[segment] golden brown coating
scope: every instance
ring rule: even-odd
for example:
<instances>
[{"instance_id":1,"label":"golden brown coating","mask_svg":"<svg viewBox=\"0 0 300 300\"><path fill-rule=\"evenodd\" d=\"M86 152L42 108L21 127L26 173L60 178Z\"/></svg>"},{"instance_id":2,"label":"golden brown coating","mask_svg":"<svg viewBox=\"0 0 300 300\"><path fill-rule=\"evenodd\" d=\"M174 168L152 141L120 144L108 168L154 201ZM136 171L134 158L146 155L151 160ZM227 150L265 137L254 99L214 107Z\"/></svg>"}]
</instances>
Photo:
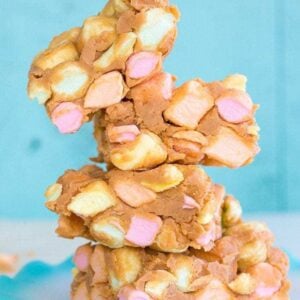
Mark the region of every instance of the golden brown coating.
<instances>
[{"instance_id":1,"label":"golden brown coating","mask_svg":"<svg viewBox=\"0 0 300 300\"><path fill-rule=\"evenodd\" d=\"M232 75L222 81L207 83L199 79L189 81L174 90L174 77L167 73L159 73L154 75L149 79L131 88L125 100L108 107L95 118L95 137L98 143L99 159L113 165L121 170L132 170L147 169L162 163L198 164L230 167L237 168L251 163L259 151L258 143L259 135L259 129L255 120L255 113L257 106L253 104L250 97L245 91L246 78L241 75ZM156 161L145 161L144 157L158 153L157 147L165 153ZM151 134L151 142L144 141L144 136Z\"/></svg>"},{"instance_id":2,"label":"golden brown coating","mask_svg":"<svg viewBox=\"0 0 300 300\"><path fill-rule=\"evenodd\" d=\"M172 254L162 253L147 249L139 249L127 247L113 250L100 245L85 245L77 249L74 259L77 270L72 286L72 300L98 299L107 300L117 299L122 300L214 300L221 299L236 300L288 300L289 284L287 277L289 261L286 255L280 250L272 246L273 239L270 231L265 225L255 222L241 223L225 230L226 235L216 242L214 248L207 252L200 250L192 250L179 254ZM245 248L250 243L262 244L266 249L266 256L262 257L254 251L243 261L247 263L241 267L240 260L244 255ZM243 238L244 233L248 238Z\"/></svg>"},{"instance_id":3,"label":"golden brown coating","mask_svg":"<svg viewBox=\"0 0 300 300\"><path fill-rule=\"evenodd\" d=\"M174 7L169 5L168 1L152 1L136 0L131 2L124 0L110 0L103 10L98 15L89 17L84 21L82 27L75 27L53 38L47 49L38 54L34 59L29 73L28 94L30 99L36 99L40 104L44 104L51 120L57 127L61 133L74 133L86 122L90 120L95 112L121 101L128 92L126 84L133 86L148 78L155 73L161 70L162 59L170 52L175 41L177 30L176 25L179 19L179 11ZM106 80L106 84L97 84L98 79L111 72L118 72L123 82L116 83L112 80Z\"/></svg>"},{"instance_id":4,"label":"golden brown coating","mask_svg":"<svg viewBox=\"0 0 300 300\"><path fill-rule=\"evenodd\" d=\"M124 246L143 247L150 247L157 250L169 252L183 252L189 247L208 250L212 248L215 240L219 239L222 235L222 223L223 205L229 196L225 197L225 191L223 187L212 183L210 179L201 168L190 166L165 164L151 170L138 172L113 169L105 173L100 169L94 166L87 166L77 171L69 170L53 185L47 189L46 194L47 199L46 206L60 216L57 232L61 236L71 238L78 236L84 236L112 248L120 248ZM238 203L235 199L235 207L226 211L223 217L235 224L239 222L241 211Z\"/></svg>"}]
</instances>

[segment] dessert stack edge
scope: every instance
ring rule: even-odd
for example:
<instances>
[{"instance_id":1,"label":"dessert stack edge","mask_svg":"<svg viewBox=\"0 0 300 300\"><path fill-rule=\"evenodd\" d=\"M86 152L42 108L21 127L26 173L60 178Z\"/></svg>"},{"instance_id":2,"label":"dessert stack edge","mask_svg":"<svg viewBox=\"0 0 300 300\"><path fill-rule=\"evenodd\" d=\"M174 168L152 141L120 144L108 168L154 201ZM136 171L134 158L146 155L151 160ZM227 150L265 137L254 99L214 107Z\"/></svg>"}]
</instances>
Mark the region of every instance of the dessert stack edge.
<instances>
[{"instance_id":1,"label":"dessert stack edge","mask_svg":"<svg viewBox=\"0 0 300 300\"><path fill-rule=\"evenodd\" d=\"M94 135L97 142L99 155L92 160L106 163L106 171L95 165L87 165L77 170L68 170L46 190L46 207L58 215L57 234L64 238L84 237L88 243L75 250L73 280L70 294L71 300L235 300L289 300L288 257L279 249L274 247L274 236L264 223L243 221L241 203L231 195L227 195L224 187L213 182L201 166L239 168L250 164L259 152L259 128L254 117L259 106L253 102L246 90L247 79L244 75L236 74L209 83L199 78L192 79L177 87L175 76L163 70L164 60L175 44L180 11L167 0L110 0L98 15L86 18L81 27L75 27L53 38L48 47L34 58L29 72L28 97L44 106L51 121L63 135L76 133L86 122L94 121Z\"/></svg>"},{"instance_id":2,"label":"dessert stack edge","mask_svg":"<svg viewBox=\"0 0 300 300\"><path fill-rule=\"evenodd\" d=\"M127 299L145 300L152 299L204 299L288 299L289 283L286 278L288 270L288 259L282 251L272 246L273 239L272 234L267 227L260 223L252 222L241 222L225 229L223 237L216 241L215 245L210 251L191 249L183 253L166 253L154 251L150 249L142 249L126 247L118 249L111 249L104 246L87 244L77 249L74 259L77 268L72 286L72 299Z\"/></svg>"}]
</instances>

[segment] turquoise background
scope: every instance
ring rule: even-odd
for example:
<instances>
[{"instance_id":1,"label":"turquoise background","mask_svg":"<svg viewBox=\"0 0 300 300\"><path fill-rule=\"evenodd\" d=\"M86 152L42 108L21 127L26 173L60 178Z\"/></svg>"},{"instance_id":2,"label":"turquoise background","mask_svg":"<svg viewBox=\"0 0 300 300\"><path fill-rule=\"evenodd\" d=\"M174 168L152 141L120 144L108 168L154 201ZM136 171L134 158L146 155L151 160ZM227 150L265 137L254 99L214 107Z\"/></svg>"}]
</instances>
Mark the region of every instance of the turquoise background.
<instances>
[{"instance_id":1,"label":"turquoise background","mask_svg":"<svg viewBox=\"0 0 300 300\"><path fill-rule=\"evenodd\" d=\"M300 4L299 0L253 0L249 1L233 0L174 0L182 12L179 35L175 49L166 62L166 69L178 76L179 83L197 76L209 81L224 78L227 74L239 72L246 74L249 79L249 90L255 101L261 104L261 109L258 114L258 121L261 127L261 142L262 152L251 166L236 170L208 168L208 172L216 181L226 185L229 192L235 194L241 201L245 211L294 211L300 209L300 203L298 194L299 182L299 155L300 151L299 124L300 105L299 92L300 64ZM1 93L0 114L0 218L55 218L43 206L43 194L45 187L53 182L66 169L79 167L88 162L88 158L96 154L91 125L86 125L77 135L61 136L50 123L42 107L28 101L25 90L29 65L34 55L46 46L53 36L71 27L80 25L83 19L98 12L105 2L101 0L59 0L12 0L8 1L0 0L1 29L0 66L0 89Z\"/></svg>"}]
</instances>

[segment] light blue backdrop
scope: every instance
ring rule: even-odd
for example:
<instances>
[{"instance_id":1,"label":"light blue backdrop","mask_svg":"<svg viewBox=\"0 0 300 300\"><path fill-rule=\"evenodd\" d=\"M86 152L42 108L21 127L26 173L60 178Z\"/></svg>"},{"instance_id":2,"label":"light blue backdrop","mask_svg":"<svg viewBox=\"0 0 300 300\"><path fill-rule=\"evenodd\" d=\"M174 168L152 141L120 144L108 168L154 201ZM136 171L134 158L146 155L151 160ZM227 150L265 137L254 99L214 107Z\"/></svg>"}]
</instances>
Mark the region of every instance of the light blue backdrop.
<instances>
[{"instance_id":1,"label":"light blue backdrop","mask_svg":"<svg viewBox=\"0 0 300 300\"><path fill-rule=\"evenodd\" d=\"M166 63L166 69L177 75L180 82L199 76L206 80L220 79L228 74L238 72L246 74L249 79L249 90L255 101L262 105L257 118L262 129L261 140L262 152L251 166L238 170L208 168L209 174L218 182L225 184L229 192L235 194L242 202L245 211L279 211L300 209L300 202L298 198L300 149L299 128L300 101L299 94L300 65L299 61L300 45L300 0L254 0L250 1L230 0L174 0L182 12L179 37L175 48ZM0 115L0 217L17 218L54 218L43 206L43 192L46 186L53 182L66 168L76 168L88 162L88 158L96 154L91 125L87 125L78 134L71 136L61 136L47 119L44 110L35 103L30 104L25 93L28 67L34 55L46 46L52 36L75 25L80 25L84 18L99 11L104 4L104 0L58 0L17 0L5 1L0 2L1 35L0 58L1 62L0 85L1 96Z\"/></svg>"}]
</instances>

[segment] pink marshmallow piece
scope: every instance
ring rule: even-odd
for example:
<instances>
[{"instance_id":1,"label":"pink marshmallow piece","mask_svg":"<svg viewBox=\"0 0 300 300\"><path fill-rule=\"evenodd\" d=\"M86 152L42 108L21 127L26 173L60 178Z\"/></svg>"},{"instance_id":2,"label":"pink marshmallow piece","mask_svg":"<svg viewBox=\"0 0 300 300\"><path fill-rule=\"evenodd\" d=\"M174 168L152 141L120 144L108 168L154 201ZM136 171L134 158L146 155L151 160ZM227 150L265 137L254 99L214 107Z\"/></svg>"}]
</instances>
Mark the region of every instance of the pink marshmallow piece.
<instances>
[{"instance_id":1,"label":"pink marshmallow piece","mask_svg":"<svg viewBox=\"0 0 300 300\"><path fill-rule=\"evenodd\" d=\"M250 119L252 114L253 104L249 95L243 92L230 90L227 93L216 100L216 105L219 113L222 118L227 121L231 123L240 123Z\"/></svg>"},{"instance_id":2,"label":"pink marshmallow piece","mask_svg":"<svg viewBox=\"0 0 300 300\"><path fill-rule=\"evenodd\" d=\"M132 288L128 287L125 287L119 292L118 296L118 300L151 300L151 299L147 294L142 291L136 290Z\"/></svg>"},{"instance_id":3,"label":"pink marshmallow piece","mask_svg":"<svg viewBox=\"0 0 300 300\"><path fill-rule=\"evenodd\" d=\"M70 102L66 102L59 104L54 110L51 115L52 122L53 122L60 132L64 134L73 133L75 132L81 127L83 119L83 114L81 109L80 106Z\"/></svg>"},{"instance_id":4,"label":"pink marshmallow piece","mask_svg":"<svg viewBox=\"0 0 300 300\"><path fill-rule=\"evenodd\" d=\"M199 204L196 201L196 200L191 197L187 195L184 195L184 203L183 208L186 209L190 209L199 208Z\"/></svg>"},{"instance_id":5,"label":"pink marshmallow piece","mask_svg":"<svg viewBox=\"0 0 300 300\"><path fill-rule=\"evenodd\" d=\"M213 237L214 239L214 234L210 231L206 233L205 233L199 237L196 239L198 240L196 240L199 245L203 246L207 246L210 242L214 240Z\"/></svg>"},{"instance_id":6,"label":"pink marshmallow piece","mask_svg":"<svg viewBox=\"0 0 300 300\"><path fill-rule=\"evenodd\" d=\"M255 292L257 296L262 297L270 297L278 291L278 287L270 287L260 286L256 288Z\"/></svg>"},{"instance_id":7,"label":"pink marshmallow piece","mask_svg":"<svg viewBox=\"0 0 300 300\"><path fill-rule=\"evenodd\" d=\"M172 75L169 73L161 73L160 78L161 76L162 82L162 92L164 99L171 99L172 95L173 95L173 91L175 87Z\"/></svg>"},{"instance_id":8,"label":"pink marshmallow piece","mask_svg":"<svg viewBox=\"0 0 300 300\"><path fill-rule=\"evenodd\" d=\"M126 64L126 72L127 76L133 79L139 79L145 77L149 75L154 71L156 67L159 62L160 57L156 53L143 51L134 54L129 58Z\"/></svg>"},{"instance_id":9,"label":"pink marshmallow piece","mask_svg":"<svg viewBox=\"0 0 300 300\"><path fill-rule=\"evenodd\" d=\"M197 238L196 242L203 247L207 246L210 242L215 240L216 239L216 235L215 232L216 228L215 224L212 223L208 231L202 234Z\"/></svg>"},{"instance_id":10,"label":"pink marshmallow piece","mask_svg":"<svg viewBox=\"0 0 300 300\"><path fill-rule=\"evenodd\" d=\"M135 140L136 138L140 133L140 131L136 125L127 125L123 126L117 126L109 128L108 127L107 133L109 140L112 143L122 143L131 142Z\"/></svg>"},{"instance_id":11,"label":"pink marshmallow piece","mask_svg":"<svg viewBox=\"0 0 300 300\"><path fill-rule=\"evenodd\" d=\"M92 249L89 245L84 245L77 249L73 259L76 266L78 270L84 272L88 269L90 262L90 258L92 254L93 250Z\"/></svg>"},{"instance_id":12,"label":"pink marshmallow piece","mask_svg":"<svg viewBox=\"0 0 300 300\"><path fill-rule=\"evenodd\" d=\"M149 215L149 217L139 216L136 215L131 218L131 222L129 228L129 229L125 237L126 239L134 244L142 247L146 247L152 244L155 239L156 235L157 235L162 224L162 222L160 218L156 216L152 215Z\"/></svg>"},{"instance_id":13,"label":"pink marshmallow piece","mask_svg":"<svg viewBox=\"0 0 300 300\"><path fill-rule=\"evenodd\" d=\"M250 111L246 108L240 103L232 99L225 99L227 98L220 100L217 104L218 111L222 118L231 123L239 123L244 121L249 115Z\"/></svg>"},{"instance_id":14,"label":"pink marshmallow piece","mask_svg":"<svg viewBox=\"0 0 300 300\"><path fill-rule=\"evenodd\" d=\"M258 283L258 286L256 287L255 294L260 298L270 297L274 294L280 289L281 285L282 275L280 271L269 263L260 263L250 267L250 268L247 272L251 274L251 276L255 278Z\"/></svg>"}]
</instances>

